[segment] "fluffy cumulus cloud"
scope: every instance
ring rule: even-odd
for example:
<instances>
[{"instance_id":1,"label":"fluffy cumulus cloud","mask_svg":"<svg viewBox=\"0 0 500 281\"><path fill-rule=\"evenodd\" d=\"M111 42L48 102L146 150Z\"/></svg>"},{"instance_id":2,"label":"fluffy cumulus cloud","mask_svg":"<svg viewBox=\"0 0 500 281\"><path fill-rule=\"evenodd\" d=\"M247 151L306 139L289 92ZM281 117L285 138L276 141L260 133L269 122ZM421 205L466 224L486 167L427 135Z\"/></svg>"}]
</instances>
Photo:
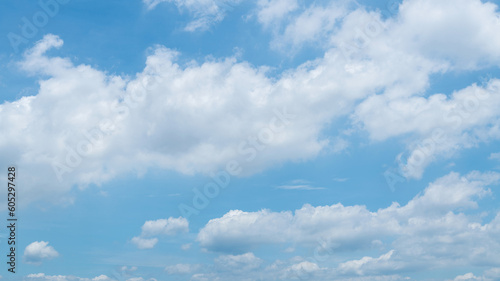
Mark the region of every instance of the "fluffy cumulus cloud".
<instances>
[{"instance_id":1,"label":"fluffy cumulus cloud","mask_svg":"<svg viewBox=\"0 0 500 281\"><path fill-rule=\"evenodd\" d=\"M189 224L187 219L181 217L177 218L171 217L167 219L161 219L153 221L146 221L142 227L142 236L168 235L176 235L177 233L188 232L189 228Z\"/></svg>"},{"instance_id":2,"label":"fluffy cumulus cloud","mask_svg":"<svg viewBox=\"0 0 500 281\"><path fill-rule=\"evenodd\" d=\"M458 67L476 67L483 63L498 65L500 57L498 50L500 46L499 28L500 24L498 10L495 4L478 0L460 0L456 1L446 0L437 2L429 0L418 0L414 1L404 1L399 9L398 20L399 28L394 28L394 33L402 37L402 48L413 49L431 58L448 60ZM414 30L410 33L406 31ZM459 32L451 32L453 30Z\"/></svg>"},{"instance_id":3,"label":"fluffy cumulus cloud","mask_svg":"<svg viewBox=\"0 0 500 281\"><path fill-rule=\"evenodd\" d=\"M24 253L24 261L28 263L35 264L41 264L45 260L49 260L55 258L59 256L59 254L53 247L48 245L50 243L43 241L36 241L26 246Z\"/></svg>"},{"instance_id":4,"label":"fluffy cumulus cloud","mask_svg":"<svg viewBox=\"0 0 500 281\"><path fill-rule=\"evenodd\" d=\"M24 71L39 78L39 92L35 95L0 104L0 153L3 159L18 159L16 163L33 176L21 180L28 194L24 202L49 198L70 204L73 200L64 194L74 186L99 185L124 173L133 172L141 174L153 167L187 173L209 173L235 163L234 174L249 174L283 162L310 159L322 151L341 150L347 147L342 137L323 134L325 126L341 117L351 117L355 129L366 131L373 140L382 141L388 138L412 135L412 141L401 161L404 176L419 177L427 165L437 156L446 156L458 149L470 147L480 142L498 138L495 104L498 81L493 79L483 86L471 86L457 91L451 96L427 94L430 76L437 73L472 70L498 64L500 58L498 16L495 5L477 0L460 0L461 6L452 1L407 0L389 17L384 17L381 11L368 11L347 1L331 4L296 4L292 1L259 1L256 18L264 25L274 21L281 22L279 31L274 31L276 40L297 46L311 41L325 49L323 56L282 73L276 78L270 78L265 67L258 67L229 58L180 65L177 61L180 54L162 46L154 46L147 58L145 68L133 77L113 75L85 64L77 65L67 58L48 55L46 51L64 46L62 39L54 35L48 35L27 52L19 65ZM177 5L191 9L200 9L216 15L222 1L174 1ZM429 145L425 142L441 127L443 131L439 142ZM424 158L417 150L420 144L433 147ZM145 1L152 8L161 1ZM438 116L446 112L448 117L444 122ZM441 44L429 44L437 38Z\"/></svg>"},{"instance_id":5,"label":"fluffy cumulus cloud","mask_svg":"<svg viewBox=\"0 0 500 281\"><path fill-rule=\"evenodd\" d=\"M285 268L282 272L282 277L290 278L295 279L310 279L308 280L315 279L319 276L321 272L326 270L321 268L316 263L307 261L302 261L293 264Z\"/></svg>"},{"instance_id":6,"label":"fluffy cumulus cloud","mask_svg":"<svg viewBox=\"0 0 500 281\"><path fill-rule=\"evenodd\" d=\"M158 242L158 238L149 238L155 236L170 235L170 236L179 234L180 233L184 233L189 231L189 223L186 218L181 217L177 218L170 217L167 219L160 219L156 220L146 221L142 227L142 231L140 236L131 238L131 242L134 244L140 249L150 249L154 247Z\"/></svg>"},{"instance_id":7,"label":"fluffy cumulus cloud","mask_svg":"<svg viewBox=\"0 0 500 281\"><path fill-rule=\"evenodd\" d=\"M500 213L496 214L490 221L484 222L473 212L479 199L491 193L488 186L498 184L500 175L496 173L484 173L473 172L463 177L455 172L438 179L405 205L394 203L390 206L373 212L362 206L344 206L340 204L315 207L307 205L293 212L273 212L266 210L255 212L231 211L219 218L210 220L200 231L197 238L201 246L211 251L222 252L243 252L270 244L279 244L284 248L290 243L312 250L311 260L301 261L287 267L289 272L301 271L304 275L308 271L320 274L327 272L332 276L347 278L353 276L398 276L401 272L434 266L445 268L472 264L479 266L499 265L496 261L500 260L500 243L497 238L500 228ZM353 250L372 250L382 248L391 249L375 257L366 256L356 260L348 260L330 268L323 268L317 263Z\"/></svg>"},{"instance_id":8,"label":"fluffy cumulus cloud","mask_svg":"<svg viewBox=\"0 0 500 281\"><path fill-rule=\"evenodd\" d=\"M131 240L132 243L136 245L138 249L152 249L158 242L158 238L147 238L137 237L133 237Z\"/></svg>"},{"instance_id":9,"label":"fluffy cumulus cloud","mask_svg":"<svg viewBox=\"0 0 500 281\"><path fill-rule=\"evenodd\" d=\"M298 119L302 106L286 107L294 99L285 93L292 88L295 78L289 77L280 85L273 84L260 69L255 69L246 63L238 63L231 59L220 61L211 61L183 68L175 63L176 53L162 47L157 48L148 59L146 69L133 80L127 81L120 77L111 76L85 65L75 66L67 59L46 57L43 53L50 48L62 46L62 40L55 36L48 35L26 54L26 60L20 64L27 71L50 76L50 79L40 81L40 93L35 96L25 97L17 101L4 103L0 106L1 122L0 126L5 129L0 140L0 148L5 159L19 159L19 165L33 172L32 182L23 182L31 197L25 200L42 197L49 192L34 187L43 185L55 192L65 192L75 184L83 187L91 183L100 184L126 171L142 172L149 167L156 166L186 173L207 172L226 165L230 161L239 160L241 164L240 171L247 173L286 159L300 159L314 156L325 144L325 140L317 139L321 126L311 124L309 118ZM320 115L314 115L313 119L325 119ZM21 135L29 136L14 142ZM20 126L7 125L13 121Z\"/></svg>"},{"instance_id":10,"label":"fluffy cumulus cloud","mask_svg":"<svg viewBox=\"0 0 500 281\"><path fill-rule=\"evenodd\" d=\"M500 83L498 79L482 77L481 85L475 84L463 89L457 89L452 93L438 93L422 97L423 91L385 90L382 94L369 96L355 109L353 120L369 133L372 140L385 140L391 137L402 136L411 136L411 141L407 151L399 158L401 165L401 174L410 178L420 178L428 164L438 157L446 157L461 149L475 146L479 143L498 139L498 114L494 109L497 104ZM404 1L400 7L397 17L387 22L386 32L376 39L370 40L365 51L375 54L379 51L381 40L386 44L391 44L399 50L405 50L410 60L419 56L434 62L443 62L441 71L472 70L487 66L499 66L500 57L497 51L500 44L500 21L496 5L487 2L462 0L458 1L438 1L419 0L417 1Z\"/></svg>"},{"instance_id":11,"label":"fluffy cumulus cloud","mask_svg":"<svg viewBox=\"0 0 500 281\"><path fill-rule=\"evenodd\" d=\"M355 119L360 122L374 140L384 140L391 137L406 135L413 135L413 140L410 144L407 151L398 158L402 174L410 178L420 178L427 166L438 157L449 156L461 149L473 147L479 144L500 138L499 124L500 116L496 109L500 104L500 79L491 79L483 86L473 85L455 92L448 96L441 94L435 94L428 97L402 97L394 98L382 95L369 97L359 105L355 112Z\"/></svg>"}]
</instances>

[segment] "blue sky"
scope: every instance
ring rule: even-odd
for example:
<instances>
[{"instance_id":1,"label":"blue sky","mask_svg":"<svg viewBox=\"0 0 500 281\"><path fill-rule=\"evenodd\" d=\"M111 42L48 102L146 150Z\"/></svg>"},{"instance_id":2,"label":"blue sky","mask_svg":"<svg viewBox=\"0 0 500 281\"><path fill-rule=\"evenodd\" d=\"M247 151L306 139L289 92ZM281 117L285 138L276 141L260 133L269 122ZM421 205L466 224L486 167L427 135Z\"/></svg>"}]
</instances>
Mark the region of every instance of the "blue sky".
<instances>
[{"instance_id":1,"label":"blue sky","mask_svg":"<svg viewBox=\"0 0 500 281\"><path fill-rule=\"evenodd\" d=\"M245 0L11 1L0 3L0 94L0 162L5 172L13 164L18 172L17 273L11 274L5 266L0 274L4 280L85 280L89 281L230 280L500 280L500 211L498 201L500 174L500 18L499 1L455 0L353 1ZM6 253L8 232L1 232L0 249ZM1 208L2 217L8 218L7 209ZM7 183L6 172L0 178Z\"/></svg>"}]
</instances>

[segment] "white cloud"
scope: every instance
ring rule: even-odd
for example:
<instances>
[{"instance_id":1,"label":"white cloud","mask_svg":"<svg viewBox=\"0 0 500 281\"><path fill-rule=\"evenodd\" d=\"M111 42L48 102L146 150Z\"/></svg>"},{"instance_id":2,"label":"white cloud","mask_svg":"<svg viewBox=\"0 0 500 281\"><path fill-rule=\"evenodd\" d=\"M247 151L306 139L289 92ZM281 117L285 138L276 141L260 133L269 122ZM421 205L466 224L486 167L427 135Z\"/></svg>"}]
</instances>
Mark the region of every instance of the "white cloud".
<instances>
[{"instance_id":1,"label":"white cloud","mask_svg":"<svg viewBox=\"0 0 500 281\"><path fill-rule=\"evenodd\" d=\"M177 218L170 217L167 219L160 219L156 220L146 221L142 227L142 231L140 236L131 238L131 242L134 244L140 249L150 249L154 247L158 242L158 238L147 238L153 236L166 235L171 236L190 231L189 230L189 223L186 218L181 217Z\"/></svg>"},{"instance_id":2,"label":"white cloud","mask_svg":"<svg viewBox=\"0 0 500 281\"><path fill-rule=\"evenodd\" d=\"M43 273L38 273L36 274L31 274L27 275L27 278L30 278L30 280L34 279L43 280L48 280L61 281L65 281L67 280L66 276L61 275L55 276L48 276Z\"/></svg>"},{"instance_id":3,"label":"white cloud","mask_svg":"<svg viewBox=\"0 0 500 281\"><path fill-rule=\"evenodd\" d=\"M184 274L188 274L192 273L200 268L200 265L186 264L175 264L177 265L173 265L167 266L165 267L165 271L169 274L173 275L176 274L180 275Z\"/></svg>"},{"instance_id":4,"label":"white cloud","mask_svg":"<svg viewBox=\"0 0 500 281\"><path fill-rule=\"evenodd\" d=\"M428 57L440 60L447 59L458 67L475 67L480 64L487 64L498 65L500 58L498 50L500 46L500 23L497 7L494 3L477 0L446 0L442 1L422 0L403 1L399 9L398 20L399 27L394 29L405 49L414 49ZM407 32L412 29L411 33Z\"/></svg>"},{"instance_id":5,"label":"white cloud","mask_svg":"<svg viewBox=\"0 0 500 281\"><path fill-rule=\"evenodd\" d=\"M228 255L220 256L215 259L215 265L218 270L235 272L242 271L248 271L257 269L261 265L263 261L252 253L246 253L241 255Z\"/></svg>"},{"instance_id":6,"label":"white cloud","mask_svg":"<svg viewBox=\"0 0 500 281\"><path fill-rule=\"evenodd\" d=\"M299 257L295 257L288 260L283 261L279 259L264 269L259 271L263 274L254 274L250 280L260 280L257 278L261 278L265 280L297 280L320 281L382 281L394 281L411 280L399 275L383 275L385 274L359 276L355 275L348 276L344 275L336 268L323 267L313 261L307 261ZM221 279L225 281L229 279Z\"/></svg>"},{"instance_id":7,"label":"white cloud","mask_svg":"<svg viewBox=\"0 0 500 281\"><path fill-rule=\"evenodd\" d=\"M319 275L323 269L319 267L316 263L307 261L301 261L303 262L296 263L289 266L284 269L282 275L282 279L289 280L287 279L310 280L320 280ZM321 276L323 279L324 280L324 276Z\"/></svg>"},{"instance_id":8,"label":"white cloud","mask_svg":"<svg viewBox=\"0 0 500 281\"><path fill-rule=\"evenodd\" d=\"M492 79L483 87L474 85L455 92L449 98L442 94L437 94L426 97L409 97L393 98L383 95L372 96L361 103L355 113L355 119L362 123L365 129L369 132L372 139L379 140L384 140L390 137L413 134L415 140L408 148L407 156L401 160L402 171L410 178L420 178L426 166L438 156L448 156L461 149L475 146L481 142L499 139L498 122L500 118L497 109L500 104L499 92L500 86L500 80Z\"/></svg>"},{"instance_id":9,"label":"white cloud","mask_svg":"<svg viewBox=\"0 0 500 281\"><path fill-rule=\"evenodd\" d=\"M95 281L112 281L113 279L105 275L102 275L95 277L92 279L90 280Z\"/></svg>"},{"instance_id":10,"label":"white cloud","mask_svg":"<svg viewBox=\"0 0 500 281\"><path fill-rule=\"evenodd\" d=\"M338 182L345 182L349 180L349 178L334 178L333 181Z\"/></svg>"},{"instance_id":11,"label":"white cloud","mask_svg":"<svg viewBox=\"0 0 500 281\"><path fill-rule=\"evenodd\" d=\"M160 219L153 221L146 221L142 227L142 236L170 235L175 235L179 233L188 232L189 228L189 224L186 218L181 217L177 218L170 217L167 219Z\"/></svg>"},{"instance_id":12,"label":"white cloud","mask_svg":"<svg viewBox=\"0 0 500 281\"><path fill-rule=\"evenodd\" d=\"M143 2L149 10L154 9L159 4L164 2L169 3L174 3L181 12L187 10L190 15L193 19L184 29L191 32L200 30L203 31L209 28L215 23L222 21L225 16L226 12L242 1L240 0L143 0Z\"/></svg>"},{"instance_id":13,"label":"white cloud","mask_svg":"<svg viewBox=\"0 0 500 281\"><path fill-rule=\"evenodd\" d=\"M309 273L313 273L317 271L321 270L319 266L315 263L306 261L305 261L295 264L292 265L287 268L288 271L291 271L295 273L300 273L304 272Z\"/></svg>"},{"instance_id":14,"label":"white cloud","mask_svg":"<svg viewBox=\"0 0 500 281\"><path fill-rule=\"evenodd\" d=\"M498 153L491 153L489 157L489 159L496 160L500 160L500 152Z\"/></svg>"},{"instance_id":15,"label":"white cloud","mask_svg":"<svg viewBox=\"0 0 500 281\"><path fill-rule=\"evenodd\" d=\"M158 241L158 238L150 238L150 239L139 237L133 237L131 240L132 243L136 245L139 249L149 249L154 248Z\"/></svg>"},{"instance_id":16,"label":"white cloud","mask_svg":"<svg viewBox=\"0 0 500 281\"><path fill-rule=\"evenodd\" d=\"M492 78L483 88L474 85L455 92L448 96L437 94L422 97L427 87L423 87L420 91L407 91L403 88L385 89L381 94L369 96L355 111L353 118L363 126L374 140L382 140L396 136L409 136L412 141L401 164L403 175L410 178L420 178L426 166L439 157L447 157L464 148L472 147L482 142L499 138L497 106L499 81ZM474 0L445 1L412 0L403 2L396 17L385 22L385 31L375 37L368 37L368 42L359 53L371 57L377 57L385 47L391 45L394 50L405 52L408 58L403 61L413 64L415 59L423 59L437 67L441 61L440 71L469 70L500 64L500 27L499 15L496 4ZM333 42L340 46L342 42L349 42L347 33L343 35L339 32ZM428 83L427 78L422 77L421 83Z\"/></svg>"},{"instance_id":17,"label":"white cloud","mask_svg":"<svg viewBox=\"0 0 500 281\"><path fill-rule=\"evenodd\" d=\"M375 274L396 274L403 269L420 268L432 264L444 267L465 264L489 265L493 260L500 260L500 243L493 238L500 230L500 212L491 222L481 223L475 215L468 216L459 212L476 208L478 198L490 193L486 186L498 183L499 174L473 172L464 177L452 172L430 184L425 191L402 206L396 203L372 213L363 206L344 206L340 204L315 207L306 205L294 212L273 212L266 210L255 212L231 211L219 218L210 220L200 231L197 239L202 247L212 251L225 252L243 252L270 244L288 244L315 249L319 258L348 251L372 249L375 241L390 241L391 251L376 258L366 257L359 260L346 261L339 266L338 273L358 275L366 273Z\"/></svg>"},{"instance_id":18,"label":"white cloud","mask_svg":"<svg viewBox=\"0 0 500 281\"><path fill-rule=\"evenodd\" d=\"M137 270L138 268L135 266L128 267L126 266L122 266L120 269L121 271L126 272L132 272Z\"/></svg>"},{"instance_id":19,"label":"white cloud","mask_svg":"<svg viewBox=\"0 0 500 281\"><path fill-rule=\"evenodd\" d=\"M281 22L286 15L298 8L298 4L297 0L259 0L257 3L258 10L257 15L258 21L266 27L268 27L272 24L277 22Z\"/></svg>"},{"instance_id":20,"label":"white cloud","mask_svg":"<svg viewBox=\"0 0 500 281\"><path fill-rule=\"evenodd\" d=\"M59 254L53 247L48 245L50 243L43 241L35 241L30 244L25 248L24 253L24 258L25 262L35 264L41 264L45 260L49 260L55 258L59 256Z\"/></svg>"},{"instance_id":21,"label":"white cloud","mask_svg":"<svg viewBox=\"0 0 500 281\"><path fill-rule=\"evenodd\" d=\"M399 208L400 212L410 215L417 213L442 214L450 210L463 209L473 209L478 207L476 199L492 193L484 186L497 184L500 179L500 174L493 172L482 173L476 172L472 172L463 178L458 173L451 173L429 184L423 194L414 198L405 206Z\"/></svg>"},{"instance_id":22,"label":"white cloud","mask_svg":"<svg viewBox=\"0 0 500 281\"><path fill-rule=\"evenodd\" d=\"M147 7L149 9L153 9L159 4L165 2L173 2L170 0L143 0L143 2Z\"/></svg>"},{"instance_id":23,"label":"white cloud","mask_svg":"<svg viewBox=\"0 0 500 281\"><path fill-rule=\"evenodd\" d=\"M117 281L105 275L101 275L93 278L82 278L73 276L57 275L47 275L43 273L38 273L36 274L30 274L26 276L27 280L31 280L36 281L34 280L45 281Z\"/></svg>"},{"instance_id":24,"label":"white cloud","mask_svg":"<svg viewBox=\"0 0 500 281\"><path fill-rule=\"evenodd\" d=\"M484 275L488 278L500 278L500 267L496 267L498 268L491 268L485 271Z\"/></svg>"},{"instance_id":25,"label":"white cloud","mask_svg":"<svg viewBox=\"0 0 500 281\"><path fill-rule=\"evenodd\" d=\"M453 280L456 281L482 281L483 279L479 277L474 276L474 274L470 273L465 274L460 276L458 276Z\"/></svg>"},{"instance_id":26,"label":"white cloud","mask_svg":"<svg viewBox=\"0 0 500 281\"><path fill-rule=\"evenodd\" d=\"M384 254L377 258L369 257L364 257L358 260L353 260L349 261L339 264L338 269L341 274L351 274L363 276L366 275L375 275L379 274L382 270L394 270L398 268L390 261L390 259L394 251L392 250L385 254Z\"/></svg>"},{"instance_id":27,"label":"white cloud","mask_svg":"<svg viewBox=\"0 0 500 281\"><path fill-rule=\"evenodd\" d=\"M254 212L244 212L240 210L231 210L222 217L210 220L205 227L200 230L197 239L203 247L216 251L232 252L233 251L240 252L249 251L253 244L272 243L281 243L286 241L290 238L282 235L288 228L293 216L290 212L275 213L265 210ZM267 235L273 233L277 235Z\"/></svg>"},{"instance_id":28,"label":"white cloud","mask_svg":"<svg viewBox=\"0 0 500 281\"><path fill-rule=\"evenodd\" d=\"M301 184L303 185L282 185L278 186L279 189L294 190L319 190L326 189L323 187L317 187L305 184Z\"/></svg>"},{"instance_id":29,"label":"white cloud","mask_svg":"<svg viewBox=\"0 0 500 281\"><path fill-rule=\"evenodd\" d=\"M275 37L271 44L272 47L278 49L286 49L290 47L293 49L300 49L303 45L308 43L318 46L328 47L328 39L336 28L344 16L348 13L347 4L342 2L351 2L349 1L336 1L325 7L313 4L293 17L286 21L283 28L277 29L280 25L276 25L276 20L280 19L289 12L296 9L292 4L292 10L283 10L280 4L287 4L287 0L280 2L274 2L272 6L267 6L261 7L258 16L259 21L265 26L274 23L275 25L274 31Z\"/></svg>"},{"instance_id":30,"label":"white cloud","mask_svg":"<svg viewBox=\"0 0 500 281\"><path fill-rule=\"evenodd\" d=\"M483 272L482 276L477 276L473 273L470 272L462 275L457 276L453 279L447 281L494 281L499 280L500 276L500 268L496 267L498 268L492 268L488 269Z\"/></svg>"}]
</instances>

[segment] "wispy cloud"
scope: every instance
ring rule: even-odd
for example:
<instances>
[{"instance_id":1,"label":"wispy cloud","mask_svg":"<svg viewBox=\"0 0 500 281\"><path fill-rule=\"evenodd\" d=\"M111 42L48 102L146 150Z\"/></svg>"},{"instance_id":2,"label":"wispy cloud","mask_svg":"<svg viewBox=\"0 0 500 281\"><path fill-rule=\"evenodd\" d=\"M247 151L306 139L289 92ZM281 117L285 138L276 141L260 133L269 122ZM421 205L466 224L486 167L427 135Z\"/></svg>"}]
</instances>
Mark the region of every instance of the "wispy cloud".
<instances>
[{"instance_id":1,"label":"wispy cloud","mask_svg":"<svg viewBox=\"0 0 500 281\"><path fill-rule=\"evenodd\" d=\"M500 152L496 153L491 153L489 157L489 159L494 160L500 160Z\"/></svg>"},{"instance_id":2,"label":"wispy cloud","mask_svg":"<svg viewBox=\"0 0 500 281\"><path fill-rule=\"evenodd\" d=\"M326 188L324 187L320 187L314 186L314 183L310 181L303 179L297 179L289 181L287 184L280 185L277 187L278 189L295 190L321 190Z\"/></svg>"},{"instance_id":3,"label":"wispy cloud","mask_svg":"<svg viewBox=\"0 0 500 281\"><path fill-rule=\"evenodd\" d=\"M296 179L289 182L292 184L308 184L312 182L302 179Z\"/></svg>"},{"instance_id":4,"label":"wispy cloud","mask_svg":"<svg viewBox=\"0 0 500 281\"><path fill-rule=\"evenodd\" d=\"M170 0L143 0L143 2L146 6L148 10L153 10L158 5L163 2L175 4L180 11L186 10L192 16L192 20L185 28L185 30L190 32L207 30L210 26L223 20L228 10L232 10L234 5L238 5L241 0L178 0L174 1Z\"/></svg>"},{"instance_id":5,"label":"wispy cloud","mask_svg":"<svg viewBox=\"0 0 500 281\"><path fill-rule=\"evenodd\" d=\"M348 178L334 178L333 180L337 182L345 182L349 180Z\"/></svg>"},{"instance_id":6,"label":"wispy cloud","mask_svg":"<svg viewBox=\"0 0 500 281\"><path fill-rule=\"evenodd\" d=\"M326 189L323 187L317 187L306 184L302 184L298 185L282 185L278 186L279 189L296 190L319 190Z\"/></svg>"}]
</instances>

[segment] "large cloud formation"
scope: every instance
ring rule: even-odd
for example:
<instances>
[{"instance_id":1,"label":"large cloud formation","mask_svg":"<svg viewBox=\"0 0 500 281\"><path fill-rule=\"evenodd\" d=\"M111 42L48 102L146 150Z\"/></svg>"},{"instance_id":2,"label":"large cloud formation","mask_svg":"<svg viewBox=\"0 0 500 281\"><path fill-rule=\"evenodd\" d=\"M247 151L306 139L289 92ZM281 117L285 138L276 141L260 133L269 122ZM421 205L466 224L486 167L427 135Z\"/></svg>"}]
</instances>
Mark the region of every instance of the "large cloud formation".
<instances>
[{"instance_id":1,"label":"large cloud formation","mask_svg":"<svg viewBox=\"0 0 500 281\"><path fill-rule=\"evenodd\" d=\"M370 280L389 280L387 276L401 280L397 276L417 270L456 268L465 266L500 267L500 242L498 238L500 231L500 213L492 214L493 218L484 222L473 210L477 208L479 199L492 193L488 186L497 185L500 179L500 174L472 172L465 176L455 173L451 173L433 182L421 193L404 205L394 203L390 206L376 211L369 211L364 205L344 206L340 204L314 207L308 204L295 211L273 212L266 210L251 212L233 210L218 218L210 220L200 231L197 239L201 246L211 251L227 254L244 254L248 256L251 251L259 251L266 245L277 245L284 250L290 245L299 248L309 249L310 257L296 257L295 261L281 262L267 268L272 272L295 277L306 275L303 280L340 280L364 275ZM331 262L361 251L381 252L380 256L366 256L359 259L348 259L336 264Z\"/></svg>"},{"instance_id":2,"label":"large cloud formation","mask_svg":"<svg viewBox=\"0 0 500 281\"><path fill-rule=\"evenodd\" d=\"M70 59L47 55L48 50L63 47L62 39L54 35L47 35L26 53L19 65L28 73L39 78L39 94L0 104L0 152L4 166L14 162L32 176L20 179L27 190L24 203L39 199L71 202L71 198L64 196L71 187L103 183L121 174L131 172L141 174L151 167L174 170L184 173L208 173L225 166L231 161L238 161L240 174L249 174L282 162L310 159L334 143L338 136L324 134L323 128L340 117L350 117L355 129L368 131L371 140L382 141L391 137L411 135L413 140L408 148L408 158L401 160L403 174L408 177L420 177L428 164L437 156L445 156L456 150L473 146L480 142L498 138L498 116L494 108L497 103L498 81L493 79L483 86L472 85L447 97L443 95L426 95L430 75L455 71L470 71L498 64L500 56L500 39L499 17L494 4L473 0L447 1L407 0L400 5L399 12L389 17L382 11L368 11L362 7L353 9L348 3L340 6L333 23L304 25L298 23L318 18L322 11L333 11L335 7L316 4L278 14L274 3L258 2L257 20L264 25L274 21L282 28L272 31L277 41L299 47L314 33L313 40L325 49L324 56L284 72L276 78L269 78L266 66L258 67L229 58L180 65L176 62L180 54L160 45L151 49L144 69L133 77L113 75L86 65L75 65ZM433 137L436 130L441 133L440 141L435 141L431 149L422 156L420 145ZM477 105L456 116L456 107L471 100ZM444 111L449 118L441 122L434 122ZM307 26L307 31L286 31ZM473 112L474 118L462 117ZM404 109L417 104L417 109ZM446 120L454 124L450 129ZM288 34L301 38L289 38Z\"/></svg>"}]
</instances>

